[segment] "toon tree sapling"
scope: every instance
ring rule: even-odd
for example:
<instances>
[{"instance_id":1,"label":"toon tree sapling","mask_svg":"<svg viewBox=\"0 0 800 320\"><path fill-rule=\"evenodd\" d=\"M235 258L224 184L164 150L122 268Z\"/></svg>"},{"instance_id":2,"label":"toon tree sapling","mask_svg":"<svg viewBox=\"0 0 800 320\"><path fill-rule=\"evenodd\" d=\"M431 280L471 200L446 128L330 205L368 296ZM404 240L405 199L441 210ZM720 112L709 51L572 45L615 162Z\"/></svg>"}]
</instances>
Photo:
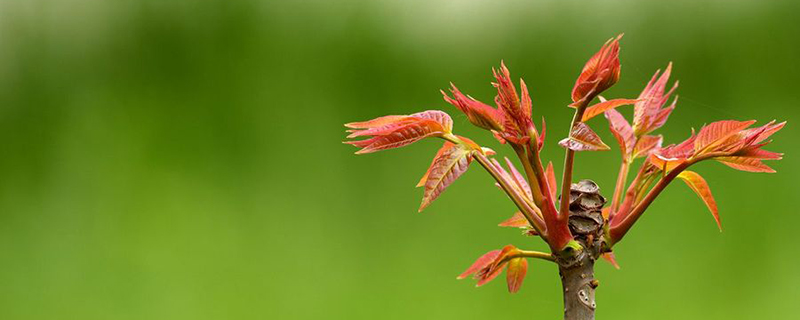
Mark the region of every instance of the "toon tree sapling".
<instances>
[{"instance_id":1,"label":"toon tree sapling","mask_svg":"<svg viewBox=\"0 0 800 320\"><path fill-rule=\"evenodd\" d=\"M663 72L657 71L636 99L604 99L600 94L615 84L620 76L619 47L621 35L606 42L583 68L572 90L570 107L574 112L568 136L558 143L566 149L559 191L552 162L545 165L539 154L545 140L545 123L542 119L541 132L532 119L532 103L525 82L520 79L519 94L505 65L501 63L499 70L493 70L496 108L476 100L452 85L449 94L443 91L444 100L464 113L472 124L491 132L500 143L510 146L522 165L522 174L507 157L504 164L494 158L495 152L453 132L453 121L444 111L430 110L408 115L390 115L363 122L347 123L349 138L367 138L345 142L360 148L358 154L402 147L426 138L440 138L445 141L417 186L424 188L420 212L434 200L475 161L488 172L519 210L499 226L524 228L525 234L540 237L548 244L550 252L528 251L509 245L485 254L457 278L473 275L479 287L505 272L509 292L518 292L527 271L528 259L541 259L557 264L562 283L565 312L564 318L570 320L594 319L595 289L599 283L594 276L593 263L601 256L616 266L613 250L659 194L676 178L682 180L703 200L721 229L717 205L706 182L698 173L687 170L693 164L707 160L715 160L740 171L759 172L775 172L761 160L779 160L783 154L763 150L770 136L786 124L771 122L758 127L751 127L756 121L723 120L706 125L683 142L662 148L662 136L650 134L662 126L676 106L677 96L668 104L670 97L678 86L677 81L666 91L672 67L670 63ZM610 150L586 122L601 114L605 116L623 156L612 198L609 203L599 192L599 187L589 179L573 183L572 171L576 152ZM633 122L628 122L615 108L633 104ZM644 158L630 184L628 177L631 167L637 158Z\"/></svg>"}]
</instances>

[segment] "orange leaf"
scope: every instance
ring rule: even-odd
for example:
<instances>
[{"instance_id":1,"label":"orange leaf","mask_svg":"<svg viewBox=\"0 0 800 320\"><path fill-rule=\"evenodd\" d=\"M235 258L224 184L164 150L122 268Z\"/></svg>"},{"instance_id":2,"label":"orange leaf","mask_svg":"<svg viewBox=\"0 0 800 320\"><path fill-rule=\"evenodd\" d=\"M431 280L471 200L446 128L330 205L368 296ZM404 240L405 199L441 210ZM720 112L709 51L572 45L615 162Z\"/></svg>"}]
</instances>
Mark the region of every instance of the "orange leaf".
<instances>
[{"instance_id":1,"label":"orange leaf","mask_svg":"<svg viewBox=\"0 0 800 320\"><path fill-rule=\"evenodd\" d=\"M688 161L684 158L667 158L655 153L651 153L647 160L657 168L666 172L671 170L682 163Z\"/></svg>"},{"instance_id":2,"label":"orange leaf","mask_svg":"<svg viewBox=\"0 0 800 320\"><path fill-rule=\"evenodd\" d=\"M499 110L491 107L468 96L461 93L457 87L451 83L451 92L454 98L450 98L443 90L441 92L445 101L455 106L460 110L467 115L469 121L474 125L489 130L502 130L502 125L504 121L504 114Z\"/></svg>"},{"instance_id":3,"label":"orange leaf","mask_svg":"<svg viewBox=\"0 0 800 320\"><path fill-rule=\"evenodd\" d=\"M569 137L564 139L559 142L559 145L574 151L601 151L610 149L589 126L582 122L578 122L573 128Z\"/></svg>"},{"instance_id":4,"label":"orange leaf","mask_svg":"<svg viewBox=\"0 0 800 320\"><path fill-rule=\"evenodd\" d=\"M453 122L449 115L439 110L429 110L406 116L396 116L396 115L380 117L369 121L349 123L344 125L354 130L347 130L351 133L348 138L367 136L373 137L362 140L344 142L362 149L355 153L360 154L401 147L431 136L441 136L451 133Z\"/></svg>"},{"instance_id":5,"label":"orange leaf","mask_svg":"<svg viewBox=\"0 0 800 320\"><path fill-rule=\"evenodd\" d=\"M615 256L613 252L607 252L601 255L601 257L605 260L613 265L616 269L620 269L620 267L616 260Z\"/></svg>"},{"instance_id":6,"label":"orange leaf","mask_svg":"<svg viewBox=\"0 0 800 320\"><path fill-rule=\"evenodd\" d=\"M458 147L450 148L442 153L439 157L435 159L425 184L425 189L422 202L419 209L420 212L434 200L454 181L467 170L472 158L472 151L464 149L461 144Z\"/></svg>"},{"instance_id":7,"label":"orange leaf","mask_svg":"<svg viewBox=\"0 0 800 320\"><path fill-rule=\"evenodd\" d=\"M712 123L705 126L700 130L694 143L695 155L700 154L708 150L712 150L726 140L756 122L754 120L748 121L723 120Z\"/></svg>"},{"instance_id":8,"label":"orange leaf","mask_svg":"<svg viewBox=\"0 0 800 320\"><path fill-rule=\"evenodd\" d=\"M670 62L662 75L659 77L660 70L657 70L637 99L641 100L634 105L634 112L633 127L637 136L643 135L657 129L663 125L674 108L677 99L667 108L661 109L678 86L678 82L676 81L670 91L665 93L666 86L671 73L672 63Z\"/></svg>"},{"instance_id":9,"label":"orange leaf","mask_svg":"<svg viewBox=\"0 0 800 320\"><path fill-rule=\"evenodd\" d=\"M454 146L456 145L448 141L446 141L442 147L438 150L431 164L425 173L416 186L417 187L419 187L424 186L428 176L436 163L436 159L437 159L445 152Z\"/></svg>"},{"instance_id":10,"label":"orange leaf","mask_svg":"<svg viewBox=\"0 0 800 320\"><path fill-rule=\"evenodd\" d=\"M574 103L586 98L591 94L599 94L610 87L618 81L620 74L619 49L619 44L622 34L613 39L609 39L601 48L601 49L588 60L575 83L571 96Z\"/></svg>"},{"instance_id":11,"label":"orange leaf","mask_svg":"<svg viewBox=\"0 0 800 320\"><path fill-rule=\"evenodd\" d=\"M615 137L619 144L622 155L626 158L632 151L635 140L634 132L632 127L622 115L617 110L612 109L605 112L605 116L609 122L611 132Z\"/></svg>"},{"instance_id":12,"label":"orange leaf","mask_svg":"<svg viewBox=\"0 0 800 320\"><path fill-rule=\"evenodd\" d=\"M418 121L407 124L394 129L390 132L364 140L345 142L358 147L363 147L355 154L364 154L389 149L402 147L413 143L430 136L440 136L447 133L446 129L438 122L431 120L421 119Z\"/></svg>"},{"instance_id":13,"label":"orange leaf","mask_svg":"<svg viewBox=\"0 0 800 320\"><path fill-rule=\"evenodd\" d=\"M550 192L551 199L556 200L557 184L553 166L552 162L553 161L549 162L545 172L548 185Z\"/></svg>"},{"instance_id":14,"label":"orange leaf","mask_svg":"<svg viewBox=\"0 0 800 320\"><path fill-rule=\"evenodd\" d=\"M589 107L585 110L582 120L580 120L584 122L596 116L605 112L605 111L613 109L620 106L626 105L630 105L635 103L640 100L630 99L615 99L613 100L604 101Z\"/></svg>"},{"instance_id":15,"label":"orange leaf","mask_svg":"<svg viewBox=\"0 0 800 320\"><path fill-rule=\"evenodd\" d=\"M465 271L456 278L459 279L463 279L470 275L475 273L493 263L500 254L502 250L494 250L487 253L480 257Z\"/></svg>"},{"instance_id":16,"label":"orange leaf","mask_svg":"<svg viewBox=\"0 0 800 320\"><path fill-rule=\"evenodd\" d=\"M528 267L528 261L524 258L513 258L508 262L507 275L507 283L509 292L515 293L519 290L526 275Z\"/></svg>"},{"instance_id":17,"label":"orange leaf","mask_svg":"<svg viewBox=\"0 0 800 320\"><path fill-rule=\"evenodd\" d=\"M497 277L508 264L508 260L506 260L506 257L517 253L520 251L512 245L506 245L502 250L498 256L496 257L494 262L480 270L476 275L479 280L475 286L479 287L487 283Z\"/></svg>"},{"instance_id":18,"label":"orange leaf","mask_svg":"<svg viewBox=\"0 0 800 320\"><path fill-rule=\"evenodd\" d=\"M521 212L517 211L512 217L498 224L498 226L504 227L527 228L531 227L527 219Z\"/></svg>"},{"instance_id":19,"label":"orange leaf","mask_svg":"<svg viewBox=\"0 0 800 320\"><path fill-rule=\"evenodd\" d=\"M714 159L732 168L743 171L752 172L759 172L772 173L776 172L776 171L762 162L761 163L761 159L756 158L734 156L730 157L718 157Z\"/></svg>"},{"instance_id":20,"label":"orange leaf","mask_svg":"<svg viewBox=\"0 0 800 320\"><path fill-rule=\"evenodd\" d=\"M717 206L710 189L705 180L698 174L692 171L687 170L680 173L677 177L683 180L704 202L712 214L721 232L722 229L721 223Z\"/></svg>"},{"instance_id":21,"label":"orange leaf","mask_svg":"<svg viewBox=\"0 0 800 320\"><path fill-rule=\"evenodd\" d=\"M363 129L374 128L387 125L398 121L406 118L409 116L399 115L387 115L389 116L384 116L370 120L362 122L354 122L345 124L346 127L356 129Z\"/></svg>"},{"instance_id":22,"label":"orange leaf","mask_svg":"<svg viewBox=\"0 0 800 320\"><path fill-rule=\"evenodd\" d=\"M409 115L411 117L434 120L443 126L448 133L452 132L453 122L450 116L446 113L442 111L438 110L428 110Z\"/></svg>"}]
</instances>

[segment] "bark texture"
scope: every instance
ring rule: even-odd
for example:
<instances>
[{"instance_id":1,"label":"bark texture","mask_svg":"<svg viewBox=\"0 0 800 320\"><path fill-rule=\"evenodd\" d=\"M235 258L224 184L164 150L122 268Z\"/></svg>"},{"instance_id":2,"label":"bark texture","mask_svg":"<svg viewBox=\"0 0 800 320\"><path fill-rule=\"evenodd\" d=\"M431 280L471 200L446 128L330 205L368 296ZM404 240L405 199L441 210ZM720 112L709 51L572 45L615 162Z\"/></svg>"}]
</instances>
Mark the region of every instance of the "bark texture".
<instances>
[{"instance_id":1,"label":"bark texture","mask_svg":"<svg viewBox=\"0 0 800 320\"><path fill-rule=\"evenodd\" d=\"M594 263L604 250L603 228L604 222L601 211L606 201L599 193L599 187L590 180L584 180L571 186L569 210L569 226L574 238L582 245L583 250L558 259L559 268L562 284L565 311L564 320L593 320L597 304L595 298L595 290L600 283L594 278Z\"/></svg>"}]
</instances>

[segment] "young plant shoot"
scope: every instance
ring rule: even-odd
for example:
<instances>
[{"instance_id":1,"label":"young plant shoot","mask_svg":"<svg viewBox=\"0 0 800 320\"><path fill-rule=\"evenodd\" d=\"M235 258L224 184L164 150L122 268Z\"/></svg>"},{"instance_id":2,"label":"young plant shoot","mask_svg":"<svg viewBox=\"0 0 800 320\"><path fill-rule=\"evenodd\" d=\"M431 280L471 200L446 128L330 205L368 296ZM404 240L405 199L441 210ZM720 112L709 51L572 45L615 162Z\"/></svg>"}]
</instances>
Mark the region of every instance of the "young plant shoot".
<instances>
[{"instance_id":1,"label":"young plant shoot","mask_svg":"<svg viewBox=\"0 0 800 320\"><path fill-rule=\"evenodd\" d=\"M594 275L594 262L601 257L616 266L613 249L666 187L677 178L687 184L705 203L720 229L721 225L717 205L705 180L699 173L688 170L697 162L713 160L738 170L753 172L775 172L762 160L780 160L783 154L764 150L771 136L786 124L773 121L754 127L755 121L724 120L705 125L683 142L662 147L663 137L652 133L662 127L676 107L677 97L671 98L679 82L669 83L673 64L668 64L663 72L657 71L636 99L606 99L599 95L618 82L620 75L620 36L607 41L585 64L573 87L569 106L574 112L567 136L558 143L565 151L560 185L556 178L553 163L541 159L540 152L545 142L545 122L538 128L532 118L532 103L526 83L520 79L518 91L505 64L493 70L496 108L463 93L452 83L449 92L442 91L445 101L465 114L470 123L488 131L502 144L509 146L523 167L519 171L508 157L497 161L494 151L454 133L452 118L444 111L432 110L406 115L389 115L366 121L346 124L349 134L347 143L360 148L355 154L361 154L402 147L427 138L438 138L445 141L417 186L425 188L419 212L428 206L475 161L487 172L519 210L499 226L523 228L524 234L539 237L548 244L549 252L529 251L509 245L480 256L459 278L474 277L479 287L505 272L508 290L513 293L519 290L526 275L529 258L557 264L562 282L565 320L593 320L596 307L595 290L599 284ZM610 149L588 124L601 115L605 117L621 151L621 163L613 194L609 201L599 193L600 189L592 180L573 181L573 172L576 153ZM616 108L633 105L633 118L630 123ZM635 176L632 181L628 178L632 171Z\"/></svg>"}]
</instances>

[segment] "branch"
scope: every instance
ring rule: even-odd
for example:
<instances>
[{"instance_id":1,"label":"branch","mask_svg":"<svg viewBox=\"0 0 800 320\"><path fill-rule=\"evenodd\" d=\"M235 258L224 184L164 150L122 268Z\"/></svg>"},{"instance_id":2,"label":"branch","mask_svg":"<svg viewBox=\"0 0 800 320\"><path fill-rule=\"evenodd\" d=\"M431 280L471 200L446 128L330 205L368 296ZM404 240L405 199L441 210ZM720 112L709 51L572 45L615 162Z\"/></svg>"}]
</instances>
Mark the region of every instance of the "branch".
<instances>
[{"instance_id":1,"label":"branch","mask_svg":"<svg viewBox=\"0 0 800 320\"><path fill-rule=\"evenodd\" d=\"M554 255L550 253L547 253L535 251L531 251L521 250L520 254L519 254L513 257L518 257L535 258L555 262L556 260Z\"/></svg>"},{"instance_id":2,"label":"branch","mask_svg":"<svg viewBox=\"0 0 800 320\"><path fill-rule=\"evenodd\" d=\"M623 192L629 171L630 163L624 158L623 158L617 180L610 209L610 211L612 214L617 211L621 201Z\"/></svg>"},{"instance_id":3,"label":"branch","mask_svg":"<svg viewBox=\"0 0 800 320\"><path fill-rule=\"evenodd\" d=\"M514 190L510 183L497 171L485 155L475 152L474 157L495 180L499 183L501 187L508 195L514 203L521 211L531 225L542 238L546 240L546 233L543 232L545 224L541 217L537 214L531 205L526 201L524 196Z\"/></svg>"},{"instance_id":4,"label":"branch","mask_svg":"<svg viewBox=\"0 0 800 320\"><path fill-rule=\"evenodd\" d=\"M610 234L612 245L620 241L632 226L655 199L666 187L671 182L683 171L696 162L695 160L689 160L678 165L659 181L639 203L618 223L610 227Z\"/></svg>"},{"instance_id":5,"label":"branch","mask_svg":"<svg viewBox=\"0 0 800 320\"><path fill-rule=\"evenodd\" d=\"M559 218L566 219L569 214L568 210L569 204L569 194L571 186L572 177L574 162L574 151L568 148L566 149L562 180L561 197ZM587 96L576 105L576 110L570 125L569 133L570 137L574 127L582 118L585 110L588 104L595 96L591 91Z\"/></svg>"}]
</instances>

